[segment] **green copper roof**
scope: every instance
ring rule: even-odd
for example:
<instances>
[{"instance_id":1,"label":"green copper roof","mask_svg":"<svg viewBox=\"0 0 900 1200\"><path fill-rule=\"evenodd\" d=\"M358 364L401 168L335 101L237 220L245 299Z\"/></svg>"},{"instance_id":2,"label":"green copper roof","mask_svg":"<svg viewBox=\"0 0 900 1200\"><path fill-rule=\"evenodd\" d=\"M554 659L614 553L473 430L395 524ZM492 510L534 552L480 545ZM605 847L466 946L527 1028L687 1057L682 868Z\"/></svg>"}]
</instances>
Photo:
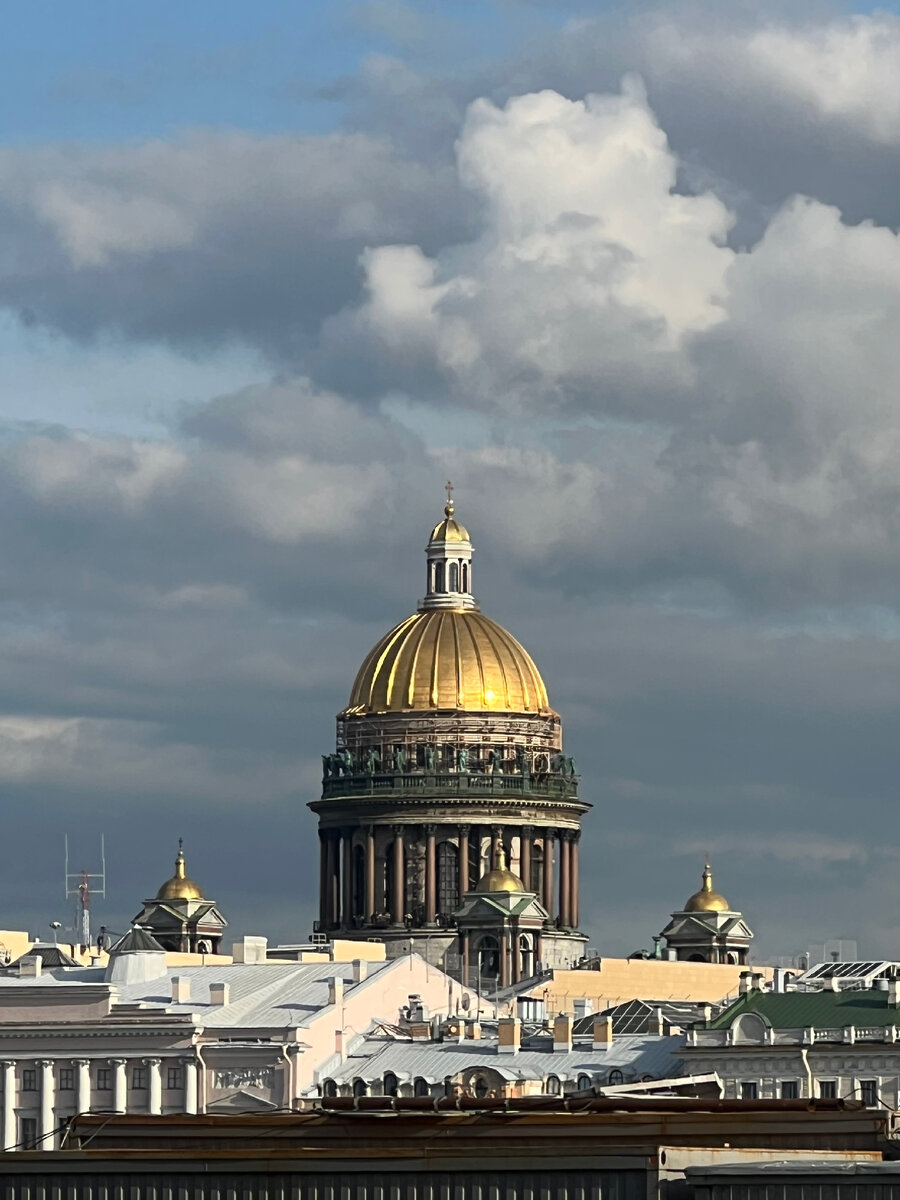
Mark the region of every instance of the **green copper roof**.
<instances>
[{"instance_id":1,"label":"green copper roof","mask_svg":"<svg viewBox=\"0 0 900 1200\"><path fill-rule=\"evenodd\" d=\"M848 990L844 991L792 992L783 993L751 992L721 1013L710 1023L709 1028L728 1028L741 1013L749 1012L758 1013L775 1028L831 1028L849 1026L887 1026L900 1023L900 1005L889 1005L889 992L878 990Z\"/></svg>"}]
</instances>

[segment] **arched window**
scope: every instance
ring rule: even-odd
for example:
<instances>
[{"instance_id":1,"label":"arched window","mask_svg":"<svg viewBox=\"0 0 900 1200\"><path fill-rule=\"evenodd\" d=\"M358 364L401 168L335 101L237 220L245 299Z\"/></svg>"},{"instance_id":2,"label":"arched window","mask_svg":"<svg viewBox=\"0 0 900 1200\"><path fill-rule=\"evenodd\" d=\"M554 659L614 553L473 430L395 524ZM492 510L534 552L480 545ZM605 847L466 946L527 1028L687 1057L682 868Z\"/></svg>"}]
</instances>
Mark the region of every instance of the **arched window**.
<instances>
[{"instance_id":1,"label":"arched window","mask_svg":"<svg viewBox=\"0 0 900 1200\"><path fill-rule=\"evenodd\" d=\"M365 1081L359 1078L354 1078L352 1086L352 1092L354 1097L364 1097L369 1093Z\"/></svg>"},{"instance_id":2,"label":"arched window","mask_svg":"<svg viewBox=\"0 0 900 1200\"><path fill-rule=\"evenodd\" d=\"M693 953L688 956L688 961L704 962L708 961L707 960L706 956L701 953Z\"/></svg>"},{"instance_id":3,"label":"arched window","mask_svg":"<svg viewBox=\"0 0 900 1200\"><path fill-rule=\"evenodd\" d=\"M457 848L452 842L442 841L438 847L438 909L440 913L451 914L458 906L460 901L459 892L459 853Z\"/></svg>"},{"instance_id":4,"label":"arched window","mask_svg":"<svg viewBox=\"0 0 900 1200\"><path fill-rule=\"evenodd\" d=\"M413 1094L417 1097L424 1097L429 1095L430 1093L429 1085L425 1079L421 1077L416 1077L414 1081Z\"/></svg>"},{"instance_id":5,"label":"arched window","mask_svg":"<svg viewBox=\"0 0 900 1200\"><path fill-rule=\"evenodd\" d=\"M393 1097L398 1095L398 1080L395 1074L391 1072L386 1072L383 1077L383 1095Z\"/></svg>"},{"instance_id":6,"label":"arched window","mask_svg":"<svg viewBox=\"0 0 900 1200\"><path fill-rule=\"evenodd\" d=\"M533 845L531 856L531 879L525 881L526 885L530 891L535 892L539 897L543 895L544 865L544 854L543 847L539 845Z\"/></svg>"},{"instance_id":7,"label":"arched window","mask_svg":"<svg viewBox=\"0 0 900 1200\"><path fill-rule=\"evenodd\" d=\"M352 897L353 915L357 917L365 917L369 915L365 913L365 852L362 846L356 846L353 851Z\"/></svg>"},{"instance_id":8,"label":"arched window","mask_svg":"<svg viewBox=\"0 0 900 1200\"><path fill-rule=\"evenodd\" d=\"M329 1078L324 1081L322 1091L324 1096L330 1098L336 1097L338 1093L336 1081Z\"/></svg>"},{"instance_id":9,"label":"arched window","mask_svg":"<svg viewBox=\"0 0 900 1200\"><path fill-rule=\"evenodd\" d=\"M467 563L463 563L461 568L462 576L462 592L469 593L469 567Z\"/></svg>"},{"instance_id":10,"label":"arched window","mask_svg":"<svg viewBox=\"0 0 900 1200\"><path fill-rule=\"evenodd\" d=\"M613 1068L609 1073L607 1083L611 1086L623 1084L624 1080L623 1072L617 1068Z\"/></svg>"},{"instance_id":11,"label":"arched window","mask_svg":"<svg viewBox=\"0 0 900 1200\"><path fill-rule=\"evenodd\" d=\"M499 945L496 938L489 935L482 938L478 948L478 957L482 976L500 976L500 956Z\"/></svg>"},{"instance_id":12,"label":"arched window","mask_svg":"<svg viewBox=\"0 0 900 1200\"><path fill-rule=\"evenodd\" d=\"M449 581L448 592L459 592L459 568L456 562L449 563Z\"/></svg>"},{"instance_id":13,"label":"arched window","mask_svg":"<svg viewBox=\"0 0 900 1200\"><path fill-rule=\"evenodd\" d=\"M555 1096L560 1094L561 1090L560 1079L554 1075L549 1075L545 1082L545 1093L548 1095Z\"/></svg>"},{"instance_id":14,"label":"arched window","mask_svg":"<svg viewBox=\"0 0 900 1200\"><path fill-rule=\"evenodd\" d=\"M591 1089L591 1078L586 1074L583 1073L578 1075L577 1080L577 1089L580 1091L585 1091Z\"/></svg>"},{"instance_id":15,"label":"arched window","mask_svg":"<svg viewBox=\"0 0 900 1200\"><path fill-rule=\"evenodd\" d=\"M519 939L520 962L521 978L527 978L531 976L534 970L531 941L527 934L522 934Z\"/></svg>"},{"instance_id":16,"label":"arched window","mask_svg":"<svg viewBox=\"0 0 900 1200\"><path fill-rule=\"evenodd\" d=\"M444 580L445 576L444 565L444 561L439 561L435 563L434 576L434 589L435 593L443 593L445 590L445 584Z\"/></svg>"}]
</instances>

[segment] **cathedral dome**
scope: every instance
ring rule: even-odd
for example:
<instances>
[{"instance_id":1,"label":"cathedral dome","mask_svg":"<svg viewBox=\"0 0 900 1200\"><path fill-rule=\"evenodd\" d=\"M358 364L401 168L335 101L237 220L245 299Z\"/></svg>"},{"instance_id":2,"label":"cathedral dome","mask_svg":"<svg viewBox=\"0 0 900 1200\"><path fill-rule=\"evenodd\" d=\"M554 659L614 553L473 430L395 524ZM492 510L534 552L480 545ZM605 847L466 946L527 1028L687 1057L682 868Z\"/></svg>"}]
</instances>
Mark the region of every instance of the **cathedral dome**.
<instances>
[{"instance_id":1,"label":"cathedral dome","mask_svg":"<svg viewBox=\"0 0 900 1200\"><path fill-rule=\"evenodd\" d=\"M185 875L185 861L181 839L179 839L179 850L175 862L175 874L162 885L156 895L156 900L200 899L204 898L201 890L195 882Z\"/></svg>"},{"instance_id":2,"label":"cathedral dome","mask_svg":"<svg viewBox=\"0 0 900 1200\"><path fill-rule=\"evenodd\" d=\"M448 504L445 508L445 519L435 526L429 540L429 545L441 543L466 543L470 541L469 534L466 528L454 518L452 505Z\"/></svg>"},{"instance_id":3,"label":"cathedral dome","mask_svg":"<svg viewBox=\"0 0 900 1200\"><path fill-rule=\"evenodd\" d=\"M511 634L475 609L430 608L417 612L388 632L372 649L359 670L352 689L348 713L456 710L471 712L504 712L533 713L550 710L545 683L529 654Z\"/></svg>"},{"instance_id":4,"label":"cathedral dome","mask_svg":"<svg viewBox=\"0 0 900 1200\"><path fill-rule=\"evenodd\" d=\"M712 883L712 874L710 865L707 863L703 872L701 889L688 898L682 911L689 912L728 912L732 911L728 902L725 897L713 890Z\"/></svg>"}]
</instances>

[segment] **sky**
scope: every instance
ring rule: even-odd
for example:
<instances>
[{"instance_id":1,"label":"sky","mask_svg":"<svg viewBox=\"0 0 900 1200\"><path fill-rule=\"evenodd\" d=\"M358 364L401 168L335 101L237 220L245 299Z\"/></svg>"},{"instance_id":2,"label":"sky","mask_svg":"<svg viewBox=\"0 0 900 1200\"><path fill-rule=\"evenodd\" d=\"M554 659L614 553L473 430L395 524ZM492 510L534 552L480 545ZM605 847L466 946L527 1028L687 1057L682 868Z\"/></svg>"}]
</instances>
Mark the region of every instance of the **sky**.
<instances>
[{"instance_id":1,"label":"sky","mask_svg":"<svg viewBox=\"0 0 900 1200\"><path fill-rule=\"evenodd\" d=\"M459 515L473 534L481 608L526 644L542 671L593 809L583 822L582 922L596 950L618 955L646 946L697 885L708 852L719 888L754 928L757 961L845 938L867 957L900 957L898 773L900 750L900 14L897 5L702 0L618 4L493 0L158 4L147 10L99 0L88 11L52 0L8 12L0 52L0 760L5 846L0 925L48 937L50 921L72 919L63 895L63 836L75 867L96 868L105 835L109 886L94 919L120 931L167 876L181 836L191 872L230 920L229 933L303 940L316 914L317 837L309 810L340 711L365 653L423 594L425 541L453 478Z\"/></svg>"}]
</instances>

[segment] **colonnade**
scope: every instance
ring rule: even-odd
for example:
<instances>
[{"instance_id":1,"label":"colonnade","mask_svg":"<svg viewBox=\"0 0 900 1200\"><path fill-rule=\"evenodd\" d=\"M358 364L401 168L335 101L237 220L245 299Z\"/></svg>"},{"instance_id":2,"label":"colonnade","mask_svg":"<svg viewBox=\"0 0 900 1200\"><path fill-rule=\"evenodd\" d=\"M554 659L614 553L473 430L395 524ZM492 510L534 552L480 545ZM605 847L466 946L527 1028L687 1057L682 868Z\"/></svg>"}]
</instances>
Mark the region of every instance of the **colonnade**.
<instances>
[{"instance_id":1,"label":"colonnade","mask_svg":"<svg viewBox=\"0 0 900 1200\"><path fill-rule=\"evenodd\" d=\"M131 1058L68 1059L42 1059L3 1060L2 1147L6 1151L19 1147L24 1137L24 1121L31 1119L37 1121L34 1130L37 1149L54 1150L61 1122L72 1114L92 1111L141 1112L159 1116L163 1110L163 1065L177 1064L183 1071L183 1102L179 1110L191 1116L198 1112L198 1074L196 1061L190 1058L140 1057ZM140 1067L146 1071L146 1088L139 1089L140 1105L132 1088L132 1104L128 1103L129 1093L127 1072L129 1067ZM109 1088L99 1088L92 1078L92 1071L110 1071ZM25 1071L34 1072L33 1087L27 1086ZM97 1093L96 1103L92 1104L92 1093ZM63 1078L62 1071L73 1073Z\"/></svg>"},{"instance_id":2,"label":"colonnade","mask_svg":"<svg viewBox=\"0 0 900 1200\"><path fill-rule=\"evenodd\" d=\"M414 907L423 906L425 926L436 926L439 914L439 839L450 841L458 850L458 888L452 907L456 908L470 889L493 862L498 844L518 837L519 852L518 871L527 891L537 892L553 923L561 928L577 929L579 917L579 830L531 826L507 826L490 828L490 853L483 857L479 844L486 842L486 827L426 822L420 825L406 824L371 825L320 829L320 927L323 931L338 928L357 929L384 922L375 920L382 912L392 925L403 925L408 911L407 876L412 850L424 858L424 885ZM479 846L477 878L470 876L470 850L477 838Z\"/></svg>"}]
</instances>

